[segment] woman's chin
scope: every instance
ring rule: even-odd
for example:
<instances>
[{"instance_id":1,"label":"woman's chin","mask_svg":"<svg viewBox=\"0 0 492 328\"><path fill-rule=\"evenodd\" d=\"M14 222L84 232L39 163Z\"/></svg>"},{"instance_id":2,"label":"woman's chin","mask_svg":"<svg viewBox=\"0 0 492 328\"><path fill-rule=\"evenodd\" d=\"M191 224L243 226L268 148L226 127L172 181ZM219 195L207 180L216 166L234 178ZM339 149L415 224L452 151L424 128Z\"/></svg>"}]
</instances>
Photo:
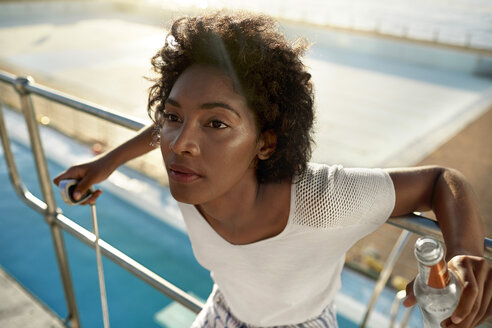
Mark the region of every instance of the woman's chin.
<instances>
[{"instance_id":1,"label":"woman's chin","mask_svg":"<svg viewBox=\"0 0 492 328\"><path fill-rule=\"evenodd\" d=\"M178 202L193 205L197 205L201 203L202 201L200 195L197 195L193 192L182 190L184 188L173 188L171 184L170 187L170 191L173 198Z\"/></svg>"}]
</instances>

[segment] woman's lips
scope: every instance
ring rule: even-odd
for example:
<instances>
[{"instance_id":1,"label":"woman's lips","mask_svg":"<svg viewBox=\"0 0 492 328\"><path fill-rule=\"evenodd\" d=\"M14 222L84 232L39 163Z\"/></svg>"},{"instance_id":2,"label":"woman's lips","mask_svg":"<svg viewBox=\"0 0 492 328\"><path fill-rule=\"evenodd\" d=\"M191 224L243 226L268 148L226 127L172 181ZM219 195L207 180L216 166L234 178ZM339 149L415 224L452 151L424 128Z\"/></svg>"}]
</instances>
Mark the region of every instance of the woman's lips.
<instances>
[{"instance_id":1,"label":"woman's lips","mask_svg":"<svg viewBox=\"0 0 492 328\"><path fill-rule=\"evenodd\" d=\"M170 178L177 182L182 183L190 183L195 181L201 178L201 176L190 169L186 167L181 166L171 165L169 169L169 174Z\"/></svg>"}]
</instances>

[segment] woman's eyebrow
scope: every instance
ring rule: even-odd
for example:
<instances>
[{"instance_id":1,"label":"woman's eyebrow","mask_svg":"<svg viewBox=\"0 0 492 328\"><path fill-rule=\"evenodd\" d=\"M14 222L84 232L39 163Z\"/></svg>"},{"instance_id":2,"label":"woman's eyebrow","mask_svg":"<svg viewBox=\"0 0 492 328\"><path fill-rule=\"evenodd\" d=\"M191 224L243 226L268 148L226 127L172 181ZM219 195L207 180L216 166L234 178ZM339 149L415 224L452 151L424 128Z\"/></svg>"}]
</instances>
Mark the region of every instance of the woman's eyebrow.
<instances>
[{"instance_id":1,"label":"woman's eyebrow","mask_svg":"<svg viewBox=\"0 0 492 328\"><path fill-rule=\"evenodd\" d=\"M239 113L229 105L225 103L219 102L212 102L210 103L205 103L200 106L200 108L205 109L210 109L218 107L224 108L232 112L237 116L240 117Z\"/></svg>"},{"instance_id":2,"label":"woman's eyebrow","mask_svg":"<svg viewBox=\"0 0 492 328\"><path fill-rule=\"evenodd\" d=\"M211 102L209 103L205 103L200 106L201 109L210 109L219 107L222 108L226 109L234 113L236 116L241 117L237 111L229 105L225 103L221 102ZM181 106L179 102L171 98L167 98L165 102L165 104L169 104L176 107L181 108Z\"/></svg>"},{"instance_id":3,"label":"woman's eyebrow","mask_svg":"<svg viewBox=\"0 0 492 328\"><path fill-rule=\"evenodd\" d=\"M177 101L173 99L168 97L165 102L165 106L167 104L169 104L176 107L180 108L181 106L178 101Z\"/></svg>"}]
</instances>

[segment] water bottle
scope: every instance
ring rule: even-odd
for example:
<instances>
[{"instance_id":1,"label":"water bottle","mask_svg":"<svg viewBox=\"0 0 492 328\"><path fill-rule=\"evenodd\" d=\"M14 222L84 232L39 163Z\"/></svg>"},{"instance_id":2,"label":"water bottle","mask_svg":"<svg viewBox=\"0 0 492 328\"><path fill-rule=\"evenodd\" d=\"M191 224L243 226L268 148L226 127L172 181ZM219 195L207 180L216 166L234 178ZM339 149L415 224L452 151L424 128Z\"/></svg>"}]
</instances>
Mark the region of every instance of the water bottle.
<instances>
[{"instance_id":1,"label":"water bottle","mask_svg":"<svg viewBox=\"0 0 492 328\"><path fill-rule=\"evenodd\" d=\"M419 272L415 280L413 288L417 303L420 306L424 322L424 328L439 328L442 321L450 317L458 304L461 293L461 286L457 278L452 271L449 271L444 256L444 251L440 243L431 237L421 237L416 242L414 252L417 259Z\"/></svg>"}]
</instances>

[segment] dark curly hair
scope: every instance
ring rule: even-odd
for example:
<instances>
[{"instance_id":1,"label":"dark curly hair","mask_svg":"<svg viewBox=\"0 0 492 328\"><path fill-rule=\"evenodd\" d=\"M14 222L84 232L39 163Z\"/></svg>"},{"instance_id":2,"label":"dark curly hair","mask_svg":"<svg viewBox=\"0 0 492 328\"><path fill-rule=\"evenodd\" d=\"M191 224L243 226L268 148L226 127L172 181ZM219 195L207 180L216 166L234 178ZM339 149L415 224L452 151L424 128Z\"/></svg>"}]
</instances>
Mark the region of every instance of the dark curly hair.
<instances>
[{"instance_id":1,"label":"dark curly hair","mask_svg":"<svg viewBox=\"0 0 492 328\"><path fill-rule=\"evenodd\" d=\"M179 18L173 23L164 45L151 60L157 78L153 79L154 84L150 89L147 111L158 129L162 123L162 114L165 102L175 82L185 69L194 64L212 65L225 71L232 79L236 90L246 98L248 106L255 114L258 136L263 132L270 130L275 132L277 139L276 150L267 160L258 160L256 174L259 182L278 182L304 172L311 155L312 138L311 133L314 118L313 101L313 91L311 78L300 58L307 48L306 42L295 42L291 44L279 30L277 24L271 17L243 12L231 13L219 12L203 16Z\"/></svg>"}]
</instances>

